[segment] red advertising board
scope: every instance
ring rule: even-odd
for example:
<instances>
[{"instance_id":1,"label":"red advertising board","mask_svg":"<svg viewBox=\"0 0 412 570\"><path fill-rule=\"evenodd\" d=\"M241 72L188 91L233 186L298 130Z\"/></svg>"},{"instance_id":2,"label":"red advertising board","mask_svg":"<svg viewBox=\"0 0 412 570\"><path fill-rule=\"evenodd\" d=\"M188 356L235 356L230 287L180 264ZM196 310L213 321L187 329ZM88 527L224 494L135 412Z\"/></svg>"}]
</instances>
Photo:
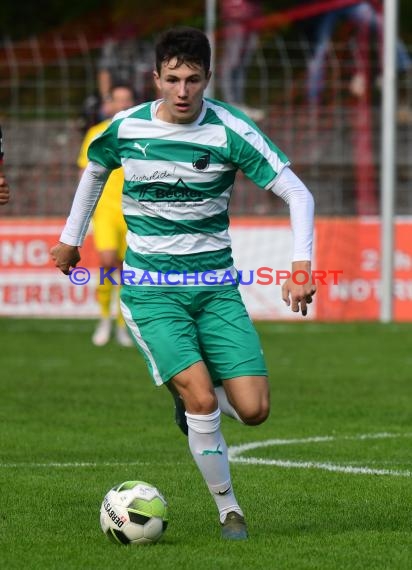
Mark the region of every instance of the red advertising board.
<instances>
[{"instance_id":1,"label":"red advertising board","mask_svg":"<svg viewBox=\"0 0 412 570\"><path fill-rule=\"evenodd\" d=\"M330 283L326 286L319 285L316 318L322 320L375 320L379 319L381 294L380 279L381 262L380 249L381 236L379 219L366 217L351 219L319 219L316 224L316 238L314 267L324 269L337 269L342 271L336 285ZM412 218L397 218L395 226L394 278L394 319L398 321L412 321Z\"/></svg>"},{"instance_id":2,"label":"red advertising board","mask_svg":"<svg viewBox=\"0 0 412 570\"><path fill-rule=\"evenodd\" d=\"M82 259L79 265L90 271L90 282L75 285L55 268L48 252L58 240L64 223L64 219L2 219L0 221L0 315L21 316L90 317L99 314L95 298L95 288L99 277L98 260L93 247L92 236L88 235L81 250ZM310 309L309 318L326 321L378 320L380 309L380 222L376 217L318 219L316 223L313 262L313 269L318 272L318 292ZM288 219L260 218L234 218L231 228L235 261L238 268L250 274L254 271L256 276L262 268L275 274L290 268L291 233ZM395 227L394 319L398 321L412 321L412 218L398 218ZM252 284L241 286L241 291L251 316L258 319L282 319L297 318L282 302L279 283L255 280Z\"/></svg>"},{"instance_id":3,"label":"red advertising board","mask_svg":"<svg viewBox=\"0 0 412 570\"><path fill-rule=\"evenodd\" d=\"M64 219L4 219L0 219L0 315L21 316L91 316L97 314L94 287L91 282L83 287L74 286L70 280L55 268L49 254L50 248L57 243L64 224ZM86 239L81 251L83 265L97 267L97 259L90 234Z\"/></svg>"}]
</instances>

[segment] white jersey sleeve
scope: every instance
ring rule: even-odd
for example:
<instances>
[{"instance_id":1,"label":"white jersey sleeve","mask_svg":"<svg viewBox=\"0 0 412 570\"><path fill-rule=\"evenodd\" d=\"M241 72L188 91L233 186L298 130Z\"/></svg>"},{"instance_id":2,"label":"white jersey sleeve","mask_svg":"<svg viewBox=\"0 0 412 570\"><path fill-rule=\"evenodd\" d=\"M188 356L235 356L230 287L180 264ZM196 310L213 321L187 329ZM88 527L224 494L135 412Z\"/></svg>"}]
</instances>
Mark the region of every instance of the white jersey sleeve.
<instances>
[{"instance_id":1,"label":"white jersey sleeve","mask_svg":"<svg viewBox=\"0 0 412 570\"><path fill-rule=\"evenodd\" d=\"M70 213L60 238L60 242L70 245L77 246L82 245L91 219L108 177L111 171L97 163L93 162L89 162L81 178L75 195Z\"/></svg>"},{"instance_id":2,"label":"white jersey sleeve","mask_svg":"<svg viewBox=\"0 0 412 570\"><path fill-rule=\"evenodd\" d=\"M294 239L293 254L292 261L296 261L311 260L313 239L314 217L314 200L312 195L305 185L293 172L287 165L274 180L273 185L269 188L273 193L280 197L289 205L291 224Z\"/></svg>"}]
</instances>

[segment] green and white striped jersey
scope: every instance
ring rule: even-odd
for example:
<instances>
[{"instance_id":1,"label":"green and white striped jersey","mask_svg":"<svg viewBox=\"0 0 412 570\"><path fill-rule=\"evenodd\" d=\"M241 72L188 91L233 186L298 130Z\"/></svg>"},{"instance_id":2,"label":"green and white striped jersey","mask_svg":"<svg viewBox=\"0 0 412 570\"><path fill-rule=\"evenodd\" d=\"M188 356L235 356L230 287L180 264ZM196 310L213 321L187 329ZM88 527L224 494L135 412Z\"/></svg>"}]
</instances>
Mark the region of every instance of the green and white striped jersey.
<instances>
[{"instance_id":1,"label":"green and white striped jersey","mask_svg":"<svg viewBox=\"0 0 412 570\"><path fill-rule=\"evenodd\" d=\"M236 173L239 169L261 188L270 189L277 175L290 161L241 111L218 101L205 98L201 114L193 124L179 124L164 122L156 117L156 110L161 101L149 102L117 114L110 125L89 147L88 158L108 169L123 167L125 180L122 199L123 211L128 228L127 241L128 245L123 270L133 270L138 279L141 275L175 272L180 274L213 271L223 274L226 270L234 272L230 238L228 231L229 223L228 208ZM150 285L150 279L138 284ZM194 280L189 285L198 285Z\"/></svg>"}]
</instances>

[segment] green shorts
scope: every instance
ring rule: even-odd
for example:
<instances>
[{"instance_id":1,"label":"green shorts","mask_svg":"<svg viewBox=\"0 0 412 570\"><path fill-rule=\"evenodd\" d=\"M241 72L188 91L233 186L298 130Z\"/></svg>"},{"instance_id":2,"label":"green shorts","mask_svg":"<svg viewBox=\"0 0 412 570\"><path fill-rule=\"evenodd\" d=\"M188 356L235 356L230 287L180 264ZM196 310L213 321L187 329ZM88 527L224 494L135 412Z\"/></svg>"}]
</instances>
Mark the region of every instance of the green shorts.
<instances>
[{"instance_id":1,"label":"green shorts","mask_svg":"<svg viewBox=\"0 0 412 570\"><path fill-rule=\"evenodd\" d=\"M219 385L223 380L240 376L253 375L268 376L258 335L246 310L238 289L232 287L211 291L164 291L133 288L122 288L121 297L121 307L124 318L133 336L145 359L150 372L157 386L165 383L178 373L200 360L204 361L215 385Z\"/></svg>"}]
</instances>

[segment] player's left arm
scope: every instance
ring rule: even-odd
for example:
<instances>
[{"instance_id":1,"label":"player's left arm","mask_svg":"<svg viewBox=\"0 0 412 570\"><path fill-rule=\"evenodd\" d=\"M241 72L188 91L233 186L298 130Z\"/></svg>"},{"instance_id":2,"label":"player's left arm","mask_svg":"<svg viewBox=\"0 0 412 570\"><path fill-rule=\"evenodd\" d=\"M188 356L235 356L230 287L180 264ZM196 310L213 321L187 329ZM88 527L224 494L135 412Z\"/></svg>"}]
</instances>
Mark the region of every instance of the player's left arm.
<instances>
[{"instance_id":1,"label":"player's left arm","mask_svg":"<svg viewBox=\"0 0 412 570\"><path fill-rule=\"evenodd\" d=\"M307 316L307 305L312 303L312 298L316 291L316 286L312 284L311 263L310 261L292 261L291 276L284 283L282 286L282 298L285 302L287 306L290 306L293 312L301 312L303 316Z\"/></svg>"},{"instance_id":2,"label":"player's left arm","mask_svg":"<svg viewBox=\"0 0 412 570\"><path fill-rule=\"evenodd\" d=\"M314 221L314 201L311 193L304 184L287 165L274 180L274 184L270 186L270 190L283 199L289 206L292 231L294 240L291 275L282 286L282 298L294 313L300 311L304 317L307 313L307 305L312 302L312 298L316 291L316 286L312 283L311 262Z\"/></svg>"},{"instance_id":3,"label":"player's left arm","mask_svg":"<svg viewBox=\"0 0 412 570\"><path fill-rule=\"evenodd\" d=\"M273 192L287 202L289 206L292 230L294 239L291 276L284 284L282 288L282 298L295 313L301 311L304 317L307 313L307 306L311 301L316 289L312 283L311 266L314 214L314 203L313 196L304 184L292 171L289 167L289 161L286 155L263 133L249 121L238 122L237 132L229 131L229 155L231 162L237 166L254 182L259 186ZM307 281L303 278L307 273Z\"/></svg>"}]
</instances>

